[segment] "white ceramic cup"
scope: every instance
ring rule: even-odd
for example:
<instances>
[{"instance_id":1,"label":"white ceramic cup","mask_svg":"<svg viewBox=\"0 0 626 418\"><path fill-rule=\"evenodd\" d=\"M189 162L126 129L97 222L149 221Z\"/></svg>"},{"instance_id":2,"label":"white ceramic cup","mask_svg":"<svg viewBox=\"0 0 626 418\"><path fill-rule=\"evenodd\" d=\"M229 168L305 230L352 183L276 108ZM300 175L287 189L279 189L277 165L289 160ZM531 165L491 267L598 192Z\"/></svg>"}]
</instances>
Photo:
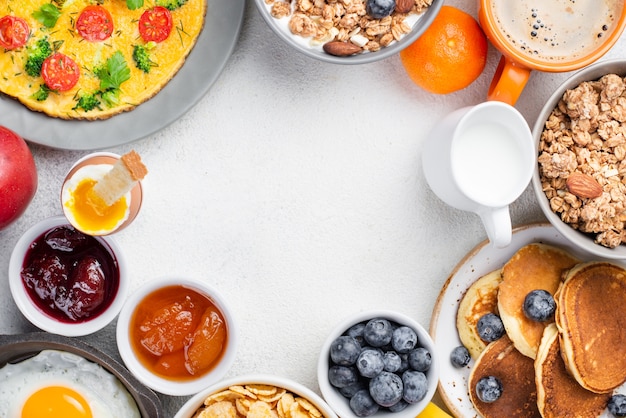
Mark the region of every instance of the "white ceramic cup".
<instances>
[{"instance_id":1,"label":"white ceramic cup","mask_svg":"<svg viewBox=\"0 0 626 418\"><path fill-rule=\"evenodd\" d=\"M529 184L535 165L534 141L529 126L521 114L513 106L497 101L488 101L475 106L465 107L452 112L437 123L426 139L422 155L422 165L427 182L436 195L447 204L461 210L474 212L479 215L484 225L489 240L495 247L504 248L511 242L512 230L509 205L518 198Z\"/></svg>"}]
</instances>

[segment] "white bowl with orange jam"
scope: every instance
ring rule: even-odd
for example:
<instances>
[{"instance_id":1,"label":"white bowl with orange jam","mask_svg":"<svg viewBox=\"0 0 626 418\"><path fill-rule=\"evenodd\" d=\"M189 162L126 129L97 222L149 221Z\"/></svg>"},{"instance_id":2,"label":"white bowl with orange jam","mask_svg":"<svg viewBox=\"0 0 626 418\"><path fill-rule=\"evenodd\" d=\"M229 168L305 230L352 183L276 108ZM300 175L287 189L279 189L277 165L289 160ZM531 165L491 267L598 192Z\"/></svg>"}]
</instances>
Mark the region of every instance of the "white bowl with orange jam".
<instances>
[{"instance_id":1,"label":"white bowl with orange jam","mask_svg":"<svg viewBox=\"0 0 626 418\"><path fill-rule=\"evenodd\" d=\"M119 160L120 156L116 154L107 152L96 152L83 157L74 164L67 174L61 190L61 202L64 213L69 222L77 229L89 235L106 235L119 231L129 225L138 214L142 201L142 189L140 181L125 195L112 205L108 206L93 193L93 187L113 166Z\"/></svg>"},{"instance_id":2,"label":"white bowl with orange jam","mask_svg":"<svg viewBox=\"0 0 626 418\"><path fill-rule=\"evenodd\" d=\"M204 281L173 276L151 280L135 291L127 300L119 315L117 325L117 345L125 365L143 384L160 393L176 396L192 395L218 381L227 373L234 361L238 344L238 332L232 312L219 292Z\"/></svg>"}]
</instances>

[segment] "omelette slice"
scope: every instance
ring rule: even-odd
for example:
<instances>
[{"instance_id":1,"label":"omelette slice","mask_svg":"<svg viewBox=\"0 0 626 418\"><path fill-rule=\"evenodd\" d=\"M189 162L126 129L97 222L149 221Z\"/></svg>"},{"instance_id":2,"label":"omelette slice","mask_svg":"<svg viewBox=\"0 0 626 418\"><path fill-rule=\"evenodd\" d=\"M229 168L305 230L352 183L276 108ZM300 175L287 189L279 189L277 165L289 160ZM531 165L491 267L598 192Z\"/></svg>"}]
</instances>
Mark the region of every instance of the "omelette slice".
<instances>
[{"instance_id":1,"label":"omelette slice","mask_svg":"<svg viewBox=\"0 0 626 418\"><path fill-rule=\"evenodd\" d=\"M203 27L206 11L206 0L58 0L5 0L0 6L0 92L18 100L31 110L42 112L50 116L66 119L105 119L124 111L129 111L157 94L180 69L194 46Z\"/></svg>"}]
</instances>

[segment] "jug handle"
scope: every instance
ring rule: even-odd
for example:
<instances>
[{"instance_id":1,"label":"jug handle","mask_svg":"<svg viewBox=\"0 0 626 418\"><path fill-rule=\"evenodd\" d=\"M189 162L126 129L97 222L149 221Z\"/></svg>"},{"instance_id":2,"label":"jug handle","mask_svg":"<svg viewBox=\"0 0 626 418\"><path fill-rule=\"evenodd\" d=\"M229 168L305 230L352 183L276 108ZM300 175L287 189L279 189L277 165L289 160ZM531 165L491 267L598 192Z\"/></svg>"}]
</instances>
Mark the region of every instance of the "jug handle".
<instances>
[{"instance_id":1,"label":"jug handle","mask_svg":"<svg viewBox=\"0 0 626 418\"><path fill-rule=\"evenodd\" d=\"M504 248L510 244L512 237L512 226L508 206L497 208L490 208L480 211L479 215L483 223L490 242L497 248Z\"/></svg>"}]
</instances>

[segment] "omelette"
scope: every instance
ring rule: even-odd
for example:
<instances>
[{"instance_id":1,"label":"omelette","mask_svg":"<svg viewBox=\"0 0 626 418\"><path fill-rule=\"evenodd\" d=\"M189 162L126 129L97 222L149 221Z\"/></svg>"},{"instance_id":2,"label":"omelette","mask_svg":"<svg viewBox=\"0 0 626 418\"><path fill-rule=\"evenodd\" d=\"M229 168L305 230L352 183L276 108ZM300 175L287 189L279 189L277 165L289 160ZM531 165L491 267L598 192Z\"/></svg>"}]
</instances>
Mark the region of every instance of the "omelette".
<instances>
[{"instance_id":1,"label":"omelette","mask_svg":"<svg viewBox=\"0 0 626 418\"><path fill-rule=\"evenodd\" d=\"M65 119L105 119L124 111L129 111L157 94L180 69L194 46L203 27L206 11L206 0L3 0L0 6L0 92L18 100L31 110L45 113L50 116Z\"/></svg>"}]
</instances>

